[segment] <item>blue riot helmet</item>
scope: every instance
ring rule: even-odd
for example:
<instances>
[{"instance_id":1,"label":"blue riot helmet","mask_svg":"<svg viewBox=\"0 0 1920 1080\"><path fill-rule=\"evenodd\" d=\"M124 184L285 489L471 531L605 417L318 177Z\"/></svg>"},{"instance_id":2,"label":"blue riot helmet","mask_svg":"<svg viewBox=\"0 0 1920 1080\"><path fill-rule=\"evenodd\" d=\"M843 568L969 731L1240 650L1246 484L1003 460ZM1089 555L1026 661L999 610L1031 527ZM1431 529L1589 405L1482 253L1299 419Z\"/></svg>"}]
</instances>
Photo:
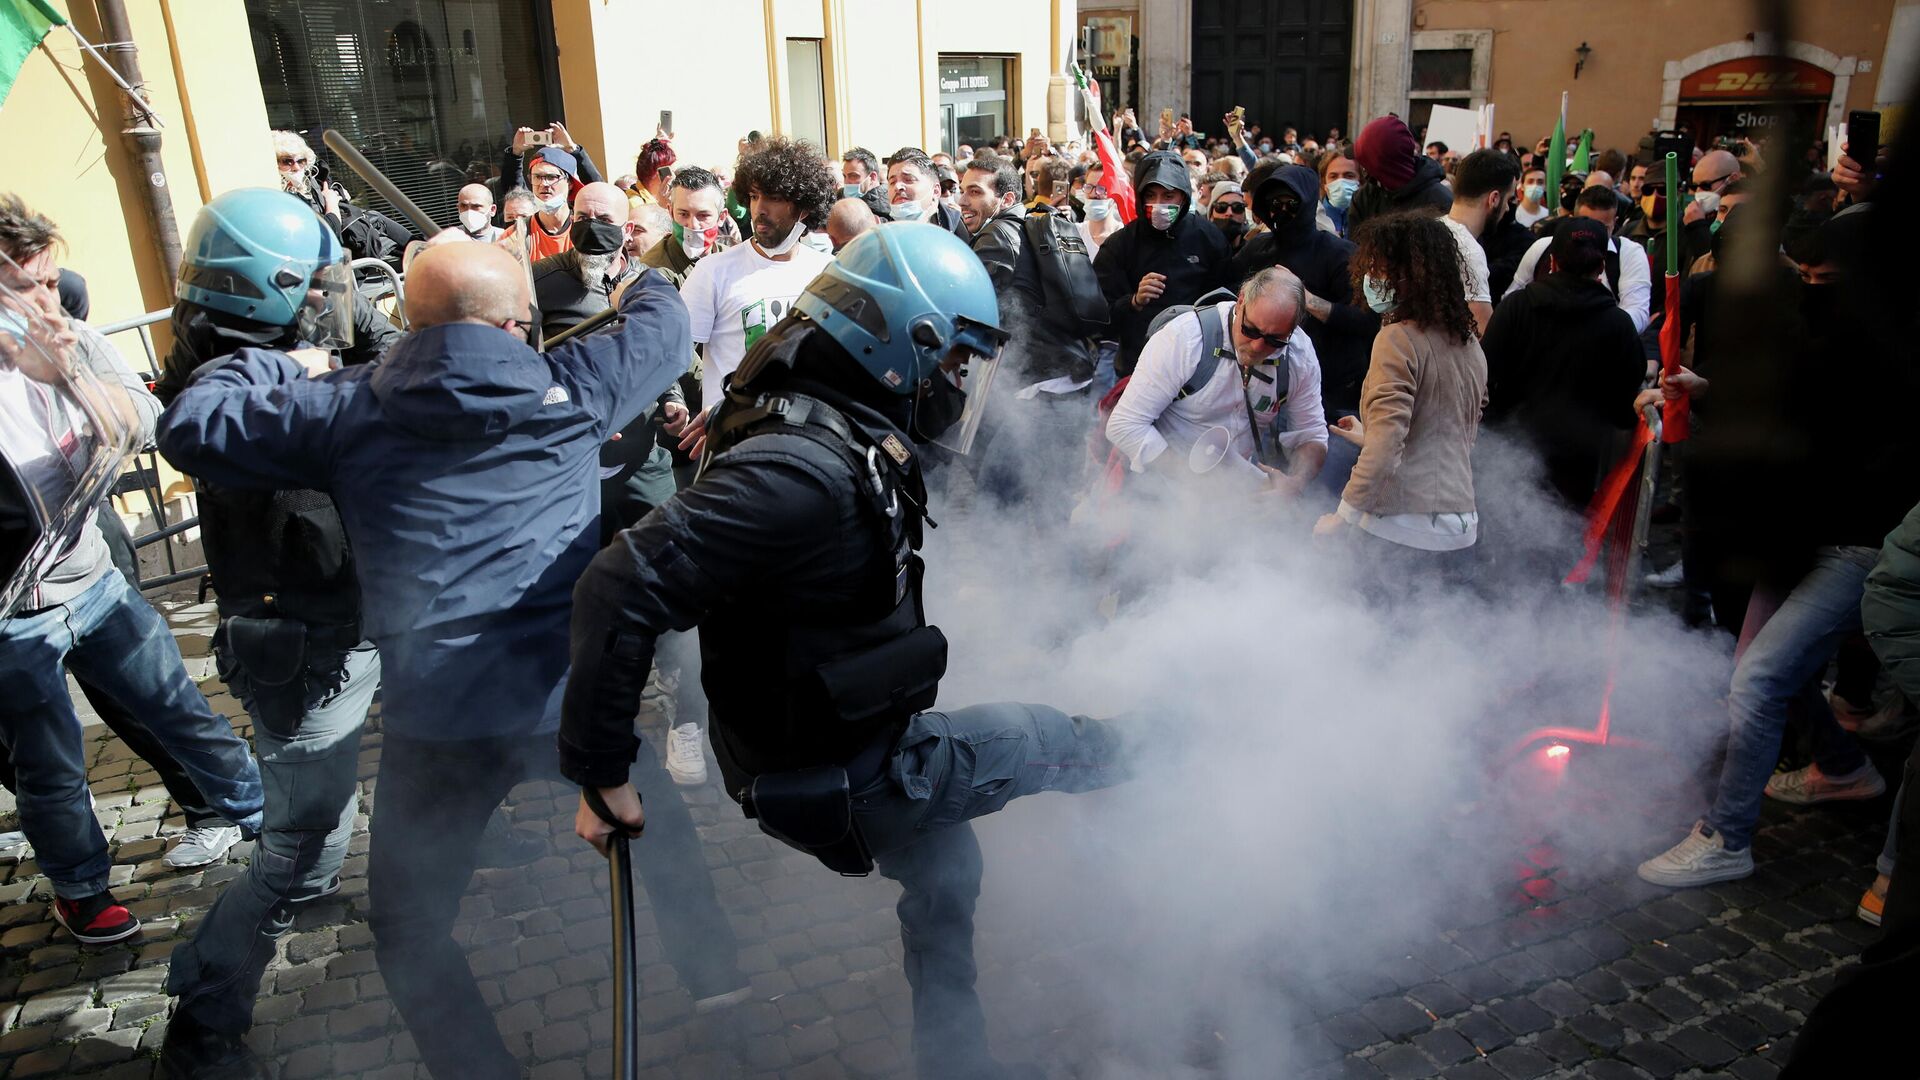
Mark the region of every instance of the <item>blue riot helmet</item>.
<instances>
[{"instance_id":1,"label":"blue riot helmet","mask_svg":"<svg viewBox=\"0 0 1920 1080\"><path fill-rule=\"evenodd\" d=\"M911 434L963 454L969 450L987 402L988 390L1008 335L1001 327L997 298L986 270L972 250L950 231L928 223L900 222L877 225L849 242L795 302L795 309L813 321L889 391L904 396L918 393Z\"/></svg>"},{"instance_id":2,"label":"blue riot helmet","mask_svg":"<svg viewBox=\"0 0 1920 1080\"><path fill-rule=\"evenodd\" d=\"M277 189L245 188L223 193L201 208L188 235L175 296L213 310L271 326L293 328L300 343L326 349L340 349L352 344L351 296L354 284L344 248L329 226L302 199Z\"/></svg>"}]
</instances>

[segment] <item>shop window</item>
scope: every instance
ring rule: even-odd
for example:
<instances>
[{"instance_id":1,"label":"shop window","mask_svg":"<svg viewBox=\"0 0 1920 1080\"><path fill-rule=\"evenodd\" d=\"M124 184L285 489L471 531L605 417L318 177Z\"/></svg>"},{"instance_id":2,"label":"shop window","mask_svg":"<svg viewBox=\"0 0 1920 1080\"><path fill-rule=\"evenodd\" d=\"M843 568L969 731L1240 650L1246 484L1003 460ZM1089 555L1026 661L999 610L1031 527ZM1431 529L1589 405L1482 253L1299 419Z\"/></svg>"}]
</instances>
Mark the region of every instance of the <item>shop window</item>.
<instances>
[{"instance_id":1,"label":"shop window","mask_svg":"<svg viewBox=\"0 0 1920 1080\"><path fill-rule=\"evenodd\" d=\"M518 126L540 128L561 117L553 65L556 58L544 0L245 0L259 77L271 126L302 133L356 203L405 219L327 151L318 138L323 129L337 128L407 195L439 223L452 224L457 191L467 181L493 179L501 153ZM619 163L602 163L610 174L620 172Z\"/></svg>"},{"instance_id":2,"label":"shop window","mask_svg":"<svg viewBox=\"0 0 1920 1080\"><path fill-rule=\"evenodd\" d=\"M1018 135L1013 126L1017 119L1010 110L1013 61L1008 57L941 54L939 58L939 103L941 114L942 150L952 155L960 144L978 146L1001 135Z\"/></svg>"}]
</instances>

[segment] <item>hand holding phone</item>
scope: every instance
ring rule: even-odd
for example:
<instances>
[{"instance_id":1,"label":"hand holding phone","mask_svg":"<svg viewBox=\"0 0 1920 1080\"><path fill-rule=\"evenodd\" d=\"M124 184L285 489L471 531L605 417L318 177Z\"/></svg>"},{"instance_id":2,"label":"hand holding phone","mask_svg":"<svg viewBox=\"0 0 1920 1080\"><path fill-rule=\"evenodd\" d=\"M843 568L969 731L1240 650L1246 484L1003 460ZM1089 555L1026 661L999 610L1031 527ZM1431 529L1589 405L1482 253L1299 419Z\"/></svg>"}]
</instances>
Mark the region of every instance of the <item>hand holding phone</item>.
<instances>
[{"instance_id":1,"label":"hand holding phone","mask_svg":"<svg viewBox=\"0 0 1920 1080\"><path fill-rule=\"evenodd\" d=\"M1880 144L1881 114L1877 111L1853 110L1849 112L1846 130L1845 156L1853 160L1868 176L1873 173Z\"/></svg>"}]
</instances>

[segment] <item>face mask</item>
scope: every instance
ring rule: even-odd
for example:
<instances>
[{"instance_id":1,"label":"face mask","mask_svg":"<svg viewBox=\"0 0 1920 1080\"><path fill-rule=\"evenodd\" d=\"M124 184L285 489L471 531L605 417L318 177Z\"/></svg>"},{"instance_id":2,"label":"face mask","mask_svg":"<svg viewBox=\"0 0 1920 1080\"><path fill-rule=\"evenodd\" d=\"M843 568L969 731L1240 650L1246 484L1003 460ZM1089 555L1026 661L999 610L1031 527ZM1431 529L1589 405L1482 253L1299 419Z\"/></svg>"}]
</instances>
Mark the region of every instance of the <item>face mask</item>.
<instances>
[{"instance_id":1,"label":"face mask","mask_svg":"<svg viewBox=\"0 0 1920 1080\"><path fill-rule=\"evenodd\" d=\"M851 198L858 198L862 196L863 192L860 184L844 184L841 189L842 197Z\"/></svg>"},{"instance_id":2,"label":"face mask","mask_svg":"<svg viewBox=\"0 0 1920 1080\"><path fill-rule=\"evenodd\" d=\"M1258 144L1258 152L1264 155L1272 152L1272 143L1264 140Z\"/></svg>"},{"instance_id":3,"label":"face mask","mask_svg":"<svg viewBox=\"0 0 1920 1080\"><path fill-rule=\"evenodd\" d=\"M1369 274L1363 277L1363 293L1369 308L1378 314L1384 315L1393 311L1398 303L1390 287Z\"/></svg>"},{"instance_id":4,"label":"face mask","mask_svg":"<svg viewBox=\"0 0 1920 1080\"><path fill-rule=\"evenodd\" d=\"M569 231L573 249L584 255L606 255L620 251L625 241L625 230L623 226L590 218L575 219Z\"/></svg>"},{"instance_id":5,"label":"face mask","mask_svg":"<svg viewBox=\"0 0 1920 1080\"><path fill-rule=\"evenodd\" d=\"M890 204L890 209L893 219L897 221L916 221L923 217L927 211L922 205L916 202Z\"/></svg>"},{"instance_id":6,"label":"face mask","mask_svg":"<svg viewBox=\"0 0 1920 1080\"><path fill-rule=\"evenodd\" d=\"M1357 191L1359 185L1357 181L1349 179L1341 179L1333 182L1329 187L1327 198L1328 204L1337 209L1346 209L1350 204L1353 196Z\"/></svg>"},{"instance_id":7,"label":"face mask","mask_svg":"<svg viewBox=\"0 0 1920 1080\"><path fill-rule=\"evenodd\" d=\"M1182 208L1177 204L1162 203L1153 205L1149 208L1150 214L1150 223L1156 230L1165 231L1170 229L1179 216Z\"/></svg>"},{"instance_id":8,"label":"face mask","mask_svg":"<svg viewBox=\"0 0 1920 1080\"><path fill-rule=\"evenodd\" d=\"M541 210L550 213L561 213L567 208L567 196L564 190L547 200L541 200L536 197L537 204Z\"/></svg>"},{"instance_id":9,"label":"face mask","mask_svg":"<svg viewBox=\"0 0 1920 1080\"><path fill-rule=\"evenodd\" d=\"M1215 219L1214 224L1230 242L1236 240L1246 232L1248 226L1245 221L1235 218L1227 218L1225 219Z\"/></svg>"},{"instance_id":10,"label":"face mask","mask_svg":"<svg viewBox=\"0 0 1920 1080\"><path fill-rule=\"evenodd\" d=\"M1072 200L1084 206L1087 200L1084 190L1076 189L1071 194Z\"/></svg>"},{"instance_id":11,"label":"face mask","mask_svg":"<svg viewBox=\"0 0 1920 1080\"><path fill-rule=\"evenodd\" d=\"M796 222L793 228L785 238L776 245L768 245L756 240L763 253L769 257L777 257L785 254L798 244L806 231L804 224Z\"/></svg>"},{"instance_id":12,"label":"face mask","mask_svg":"<svg viewBox=\"0 0 1920 1080\"><path fill-rule=\"evenodd\" d=\"M689 259L696 260L704 256L712 245L719 231L717 226L704 230L689 230L676 223L673 227L673 233L676 240L681 244L683 251Z\"/></svg>"},{"instance_id":13,"label":"face mask","mask_svg":"<svg viewBox=\"0 0 1920 1080\"><path fill-rule=\"evenodd\" d=\"M1646 194L1641 197L1639 203L1646 218L1650 221L1660 221L1664 215L1664 196L1659 194Z\"/></svg>"},{"instance_id":14,"label":"face mask","mask_svg":"<svg viewBox=\"0 0 1920 1080\"><path fill-rule=\"evenodd\" d=\"M1524 197L1526 201L1535 204L1539 204L1543 198L1544 194L1544 185L1536 184L1525 186Z\"/></svg>"},{"instance_id":15,"label":"face mask","mask_svg":"<svg viewBox=\"0 0 1920 1080\"><path fill-rule=\"evenodd\" d=\"M1112 200L1101 200L1090 200L1085 203L1085 211L1088 220L1095 221L1106 220L1111 214L1113 210Z\"/></svg>"},{"instance_id":16,"label":"face mask","mask_svg":"<svg viewBox=\"0 0 1920 1080\"><path fill-rule=\"evenodd\" d=\"M967 395L944 374L936 372L932 377L923 381L912 419L911 433L917 442L931 442L945 433L965 415Z\"/></svg>"},{"instance_id":17,"label":"face mask","mask_svg":"<svg viewBox=\"0 0 1920 1080\"><path fill-rule=\"evenodd\" d=\"M483 231L488 224L489 216L485 211L475 210L459 211L459 220L463 229L471 235L476 235Z\"/></svg>"},{"instance_id":18,"label":"face mask","mask_svg":"<svg viewBox=\"0 0 1920 1080\"><path fill-rule=\"evenodd\" d=\"M1709 219L1716 217L1719 207L1720 195L1714 191L1698 192L1694 197L1695 204L1699 206L1702 214Z\"/></svg>"},{"instance_id":19,"label":"face mask","mask_svg":"<svg viewBox=\"0 0 1920 1080\"><path fill-rule=\"evenodd\" d=\"M1720 230L1723 224L1723 220L1715 218L1710 225L1710 233L1717 234Z\"/></svg>"}]
</instances>

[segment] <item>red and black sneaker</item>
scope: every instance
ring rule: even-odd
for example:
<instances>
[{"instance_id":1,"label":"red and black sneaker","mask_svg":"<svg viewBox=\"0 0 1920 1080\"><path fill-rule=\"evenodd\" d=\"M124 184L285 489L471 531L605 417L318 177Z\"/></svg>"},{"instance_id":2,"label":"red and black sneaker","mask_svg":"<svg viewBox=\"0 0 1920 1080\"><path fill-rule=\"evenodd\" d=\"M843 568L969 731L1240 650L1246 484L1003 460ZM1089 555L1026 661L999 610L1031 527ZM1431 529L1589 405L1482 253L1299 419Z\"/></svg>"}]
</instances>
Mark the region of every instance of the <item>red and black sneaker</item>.
<instances>
[{"instance_id":1,"label":"red and black sneaker","mask_svg":"<svg viewBox=\"0 0 1920 1080\"><path fill-rule=\"evenodd\" d=\"M102 944L120 941L136 934L140 929L140 922L127 908L117 902L110 891L103 891L81 900L56 899L53 911L54 917L79 942L87 944Z\"/></svg>"}]
</instances>

